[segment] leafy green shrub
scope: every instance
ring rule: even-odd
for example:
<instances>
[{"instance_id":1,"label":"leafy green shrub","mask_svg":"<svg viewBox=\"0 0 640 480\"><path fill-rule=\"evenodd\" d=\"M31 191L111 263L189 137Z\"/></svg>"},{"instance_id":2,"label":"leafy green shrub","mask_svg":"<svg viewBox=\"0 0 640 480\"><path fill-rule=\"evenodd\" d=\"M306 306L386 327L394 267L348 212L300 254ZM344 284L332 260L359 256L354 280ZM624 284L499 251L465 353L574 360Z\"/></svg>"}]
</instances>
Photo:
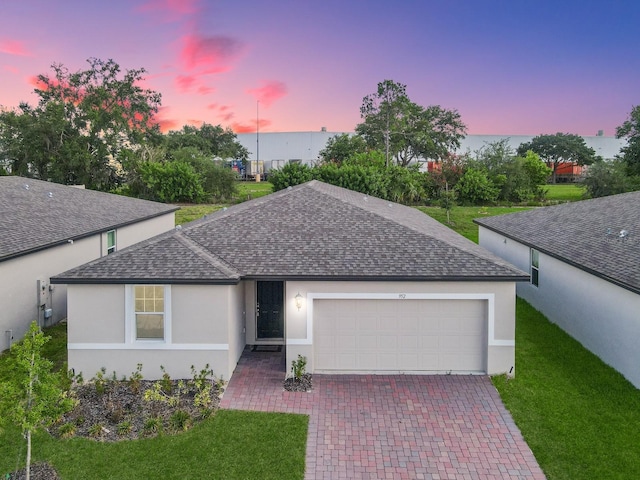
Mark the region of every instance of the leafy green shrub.
<instances>
[{"instance_id":1,"label":"leafy green shrub","mask_svg":"<svg viewBox=\"0 0 640 480\"><path fill-rule=\"evenodd\" d=\"M188 412L182 410L178 410L172 414L169 420L169 424L174 431L185 431L190 427L191 423L191 417Z\"/></svg>"},{"instance_id":2,"label":"leafy green shrub","mask_svg":"<svg viewBox=\"0 0 640 480\"><path fill-rule=\"evenodd\" d=\"M59 427L58 432L61 438L69 438L74 436L76 431L77 426L73 423L65 423Z\"/></svg>"},{"instance_id":3,"label":"leafy green shrub","mask_svg":"<svg viewBox=\"0 0 640 480\"><path fill-rule=\"evenodd\" d=\"M129 421L123 421L117 425L117 431L118 435L123 436L128 435L132 430L132 423Z\"/></svg>"},{"instance_id":4,"label":"leafy green shrub","mask_svg":"<svg viewBox=\"0 0 640 480\"><path fill-rule=\"evenodd\" d=\"M131 374L128 379L128 384L131 389L132 393L136 394L136 395L140 392L141 382L143 378L141 371L142 371L142 364L138 362L137 366L136 371Z\"/></svg>"},{"instance_id":5,"label":"leafy green shrub","mask_svg":"<svg viewBox=\"0 0 640 480\"><path fill-rule=\"evenodd\" d=\"M296 360L292 361L292 371L294 378L300 380L306 372L307 358L299 354Z\"/></svg>"},{"instance_id":6,"label":"leafy green shrub","mask_svg":"<svg viewBox=\"0 0 640 480\"><path fill-rule=\"evenodd\" d=\"M472 204L481 204L496 201L499 191L483 171L472 168L469 168L459 180L456 188L459 198L462 202Z\"/></svg>"},{"instance_id":7,"label":"leafy green shrub","mask_svg":"<svg viewBox=\"0 0 640 480\"><path fill-rule=\"evenodd\" d=\"M290 162L280 169L273 170L269 172L269 180L273 185L274 191L278 191L288 187L305 183L313 179L311 168L306 164Z\"/></svg>"},{"instance_id":8,"label":"leafy green shrub","mask_svg":"<svg viewBox=\"0 0 640 480\"><path fill-rule=\"evenodd\" d=\"M160 433L162 430L162 426L163 424L161 418L153 416L146 419L144 423L143 430L144 435L150 435Z\"/></svg>"},{"instance_id":9,"label":"leafy green shrub","mask_svg":"<svg viewBox=\"0 0 640 480\"><path fill-rule=\"evenodd\" d=\"M99 423L98 423L91 426L88 431L89 435L94 438L98 438L102 436L103 432L103 425Z\"/></svg>"},{"instance_id":10,"label":"leafy green shrub","mask_svg":"<svg viewBox=\"0 0 640 480\"><path fill-rule=\"evenodd\" d=\"M206 200L206 194L202 186L202 179L192 166L185 162L174 161L165 163L159 162L143 162L138 165L137 172L140 178L140 185L129 184L133 195L141 198L168 203L199 203Z\"/></svg>"}]
</instances>

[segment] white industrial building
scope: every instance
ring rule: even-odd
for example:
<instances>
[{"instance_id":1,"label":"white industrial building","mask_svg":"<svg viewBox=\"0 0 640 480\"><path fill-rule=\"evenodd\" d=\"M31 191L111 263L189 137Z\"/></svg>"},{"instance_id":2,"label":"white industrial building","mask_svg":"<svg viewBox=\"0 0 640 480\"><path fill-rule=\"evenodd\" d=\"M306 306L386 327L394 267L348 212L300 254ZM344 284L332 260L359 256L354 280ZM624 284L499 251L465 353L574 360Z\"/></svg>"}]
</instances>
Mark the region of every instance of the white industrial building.
<instances>
[{"instance_id":1,"label":"white industrial building","mask_svg":"<svg viewBox=\"0 0 640 480\"><path fill-rule=\"evenodd\" d=\"M238 142L250 151L249 160L253 161L257 159L263 162L264 171L280 167L290 162L295 161L311 165L317 161L320 151L324 148L331 137L345 133L353 134L353 132L329 132L324 130L313 132L287 132L247 133L237 134ZM511 147L517 149L520 144L531 141L535 135L467 135L462 141L457 153L475 152L484 146L507 138ZM583 137L587 145L595 150L596 154L606 159L613 159L626 144L626 140L608 136L595 135Z\"/></svg>"}]
</instances>

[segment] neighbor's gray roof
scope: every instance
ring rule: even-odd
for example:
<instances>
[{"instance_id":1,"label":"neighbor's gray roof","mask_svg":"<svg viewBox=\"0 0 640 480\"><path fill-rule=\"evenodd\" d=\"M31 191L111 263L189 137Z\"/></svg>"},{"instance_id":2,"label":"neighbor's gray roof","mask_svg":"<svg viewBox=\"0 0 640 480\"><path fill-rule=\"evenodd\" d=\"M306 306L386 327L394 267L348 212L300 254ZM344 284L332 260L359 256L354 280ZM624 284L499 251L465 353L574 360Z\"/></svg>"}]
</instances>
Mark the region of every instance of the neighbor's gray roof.
<instances>
[{"instance_id":1,"label":"neighbor's gray roof","mask_svg":"<svg viewBox=\"0 0 640 480\"><path fill-rule=\"evenodd\" d=\"M474 220L480 225L572 265L633 291L640 293L640 191L630 193L536 209L522 212ZM620 233L624 229L628 234L621 239Z\"/></svg>"},{"instance_id":2,"label":"neighbor's gray roof","mask_svg":"<svg viewBox=\"0 0 640 480\"><path fill-rule=\"evenodd\" d=\"M0 215L0 261L12 258L115 228L175 211L178 207L111 194L83 189L37 180L13 176L1 176L0 181L0 204L2 208Z\"/></svg>"},{"instance_id":3,"label":"neighbor's gray roof","mask_svg":"<svg viewBox=\"0 0 640 480\"><path fill-rule=\"evenodd\" d=\"M189 283L237 283L240 278L366 280L528 280L526 274L417 210L316 181L304 184L222 210L168 233L54 277L56 283L140 282L171 281Z\"/></svg>"}]
</instances>

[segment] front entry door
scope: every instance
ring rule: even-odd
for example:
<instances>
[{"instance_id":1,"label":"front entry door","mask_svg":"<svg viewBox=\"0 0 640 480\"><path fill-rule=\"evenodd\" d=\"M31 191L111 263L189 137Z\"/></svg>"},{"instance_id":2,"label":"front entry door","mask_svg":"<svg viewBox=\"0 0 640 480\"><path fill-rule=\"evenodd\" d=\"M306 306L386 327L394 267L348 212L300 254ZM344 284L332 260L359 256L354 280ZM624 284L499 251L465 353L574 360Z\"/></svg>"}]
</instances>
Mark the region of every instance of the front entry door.
<instances>
[{"instance_id":1,"label":"front entry door","mask_svg":"<svg viewBox=\"0 0 640 480\"><path fill-rule=\"evenodd\" d=\"M278 281L257 281L257 299L256 312L257 326L256 330L257 334L257 339L284 339L284 282Z\"/></svg>"}]
</instances>

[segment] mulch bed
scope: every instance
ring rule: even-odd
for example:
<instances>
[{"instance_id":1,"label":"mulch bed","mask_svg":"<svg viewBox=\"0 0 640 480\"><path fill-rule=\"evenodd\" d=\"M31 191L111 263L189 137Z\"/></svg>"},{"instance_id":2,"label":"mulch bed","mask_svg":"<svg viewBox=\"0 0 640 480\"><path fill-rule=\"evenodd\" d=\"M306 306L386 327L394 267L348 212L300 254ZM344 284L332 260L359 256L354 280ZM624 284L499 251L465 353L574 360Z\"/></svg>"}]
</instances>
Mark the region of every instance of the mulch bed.
<instances>
[{"instance_id":1,"label":"mulch bed","mask_svg":"<svg viewBox=\"0 0 640 480\"><path fill-rule=\"evenodd\" d=\"M116 441L154 436L162 432L171 433L185 430L195 423L208 417L218 408L222 391L221 385L211 379L208 403L205 407L196 405L196 397L198 390L192 380L163 382L141 380L133 386L129 381L110 380L99 385L93 382L79 385L72 389L72 396L78 400L76 407L68 413L50 430L53 435L65 438L77 436L103 441ZM160 394L145 399L145 392L154 390L154 384L162 385L165 389L160 389Z\"/></svg>"},{"instance_id":2,"label":"mulch bed","mask_svg":"<svg viewBox=\"0 0 640 480\"><path fill-rule=\"evenodd\" d=\"M289 377L285 379L284 384L284 390L292 392L307 392L311 391L313 386L311 374L305 372L299 379L295 377Z\"/></svg>"},{"instance_id":3,"label":"mulch bed","mask_svg":"<svg viewBox=\"0 0 640 480\"><path fill-rule=\"evenodd\" d=\"M45 462L39 462L31 465L30 472L30 480L59 480L60 478L54 468ZM8 476L2 478L9 480L26 480L26 467L15 472L8 474Z\"/></svg>"}]
</instances>

